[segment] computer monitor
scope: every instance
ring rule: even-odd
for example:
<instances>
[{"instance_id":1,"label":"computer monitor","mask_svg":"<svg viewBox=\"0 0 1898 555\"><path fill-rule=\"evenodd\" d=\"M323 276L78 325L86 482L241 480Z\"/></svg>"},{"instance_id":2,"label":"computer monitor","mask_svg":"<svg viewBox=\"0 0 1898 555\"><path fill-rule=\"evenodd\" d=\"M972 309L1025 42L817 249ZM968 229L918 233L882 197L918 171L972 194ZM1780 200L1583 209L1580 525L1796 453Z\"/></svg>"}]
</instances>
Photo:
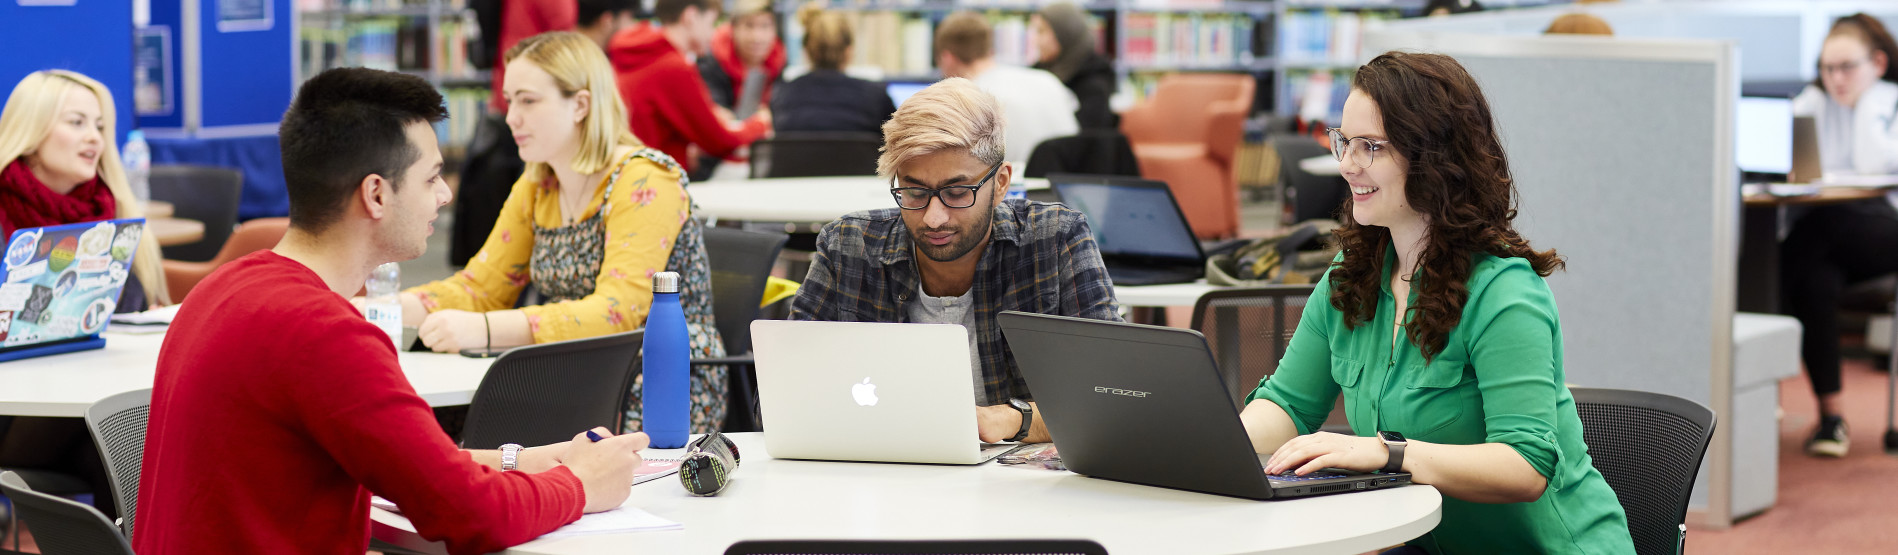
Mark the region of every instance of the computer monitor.
<instances>
[{"instance_id":1,"label":"computer monitor","mask_svg":"<svg viewBox=\"0 0 1898 555\"><path fill-rule=\"evenodd\" d=\"M1741 97L1736 106L1735 129L1735 163L1742 172L1769 174L1788 174L1793 168L1793 117L1791 100L1783 97Z\"/></svg>"},{"instance_id":2,"label":"computer monitor","mask_svg":"<svg viewBox=\"0 0 1898 555\"><path fill-rule=\"evenodd\" d=\"M912 95L933 84L933 82L893 81L886 84L887 92L893 102L894 105L900 108L903 102Z\"/></svg>"}]
</instances>

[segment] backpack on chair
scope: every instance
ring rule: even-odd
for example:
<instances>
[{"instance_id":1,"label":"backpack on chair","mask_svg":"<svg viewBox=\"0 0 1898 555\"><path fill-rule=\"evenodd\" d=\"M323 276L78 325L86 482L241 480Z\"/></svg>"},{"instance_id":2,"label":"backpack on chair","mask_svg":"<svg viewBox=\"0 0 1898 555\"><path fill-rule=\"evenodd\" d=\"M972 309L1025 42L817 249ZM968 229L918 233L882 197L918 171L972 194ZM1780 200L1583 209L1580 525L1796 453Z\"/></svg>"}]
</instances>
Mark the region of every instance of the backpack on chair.
<instances>
[{"instance_id":1,"label":"backpack on chair","mask_svg":"<svg viewBox=\"0 0 1898 555\"><path fill-rule=\"evenodd\" d=\"M1334 220L1312 220L1301 224L1280 234L1255 240L1229 252L1208 257L1206 277L1209 284L1229 286L1251 286L1281 284L1306 284L1315 282L1327 270L1339 251L1332 239L1332 234L1340 225Z\"/></svg>"}]
</instances>

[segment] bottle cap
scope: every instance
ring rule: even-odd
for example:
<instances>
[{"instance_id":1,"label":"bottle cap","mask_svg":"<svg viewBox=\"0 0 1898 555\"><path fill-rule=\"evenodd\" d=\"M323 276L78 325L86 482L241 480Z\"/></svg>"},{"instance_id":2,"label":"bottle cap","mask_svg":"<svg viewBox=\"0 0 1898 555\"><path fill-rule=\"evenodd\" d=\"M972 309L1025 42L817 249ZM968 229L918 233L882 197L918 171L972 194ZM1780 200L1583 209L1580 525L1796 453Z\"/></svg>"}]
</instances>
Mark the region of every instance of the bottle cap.
<instances>
[{"instance_id":1,"label":"bottle cap","mask_svg":"<svg viewBox=\"0 0 1898 555\"><path fill-rule=\"evenodd\" d=\"M680 276L677 272L672 272L669 271L656 273L653 278L653 289L655 293L678 293Z\"/></svg>"}]
</instances>

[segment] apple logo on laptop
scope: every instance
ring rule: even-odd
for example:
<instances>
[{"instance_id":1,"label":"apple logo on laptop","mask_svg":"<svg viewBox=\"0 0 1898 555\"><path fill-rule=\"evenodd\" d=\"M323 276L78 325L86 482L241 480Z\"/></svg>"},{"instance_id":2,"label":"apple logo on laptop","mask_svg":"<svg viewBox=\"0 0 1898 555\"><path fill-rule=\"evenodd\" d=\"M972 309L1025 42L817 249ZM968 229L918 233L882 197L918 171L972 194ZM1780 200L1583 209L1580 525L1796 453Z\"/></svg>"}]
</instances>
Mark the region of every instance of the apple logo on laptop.
<instances>
[{"instance_id":1,"label":"apple logo on laptop","mask_svg":"<svg viewBox=\"0 0 1898 555\"><path fill-rule=\"evenodd\" d=\"M878 399L875 393L876 385L870 383L871 378L867 377L861 383L853 384L851 390L852 395L856 403L862 406L875 406L878 401Z\"/></svg>"}]
</instances>

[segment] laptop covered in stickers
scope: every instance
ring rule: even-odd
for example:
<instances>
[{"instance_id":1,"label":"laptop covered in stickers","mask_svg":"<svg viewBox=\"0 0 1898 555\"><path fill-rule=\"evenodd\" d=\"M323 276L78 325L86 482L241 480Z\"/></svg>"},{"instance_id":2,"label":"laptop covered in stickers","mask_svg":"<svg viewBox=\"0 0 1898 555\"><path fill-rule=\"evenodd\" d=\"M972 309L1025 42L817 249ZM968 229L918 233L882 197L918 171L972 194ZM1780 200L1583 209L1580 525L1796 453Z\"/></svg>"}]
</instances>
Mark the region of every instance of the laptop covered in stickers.
<instances>
[{"instance_id":1,"label":"laptop covered in stickers","mask_svg":"<svg viewBox=\"0 0 1898 555\"><path fill-rule=\"evenodd\" d=\"M0 351L0 362L78 351L102 348L106 342L99 335L105 328L132 271L132 264L146 223L143 218L135 218L20 229L14 231L5 243L4 257L0 259Z\"/></svg>"}]
</instances>

